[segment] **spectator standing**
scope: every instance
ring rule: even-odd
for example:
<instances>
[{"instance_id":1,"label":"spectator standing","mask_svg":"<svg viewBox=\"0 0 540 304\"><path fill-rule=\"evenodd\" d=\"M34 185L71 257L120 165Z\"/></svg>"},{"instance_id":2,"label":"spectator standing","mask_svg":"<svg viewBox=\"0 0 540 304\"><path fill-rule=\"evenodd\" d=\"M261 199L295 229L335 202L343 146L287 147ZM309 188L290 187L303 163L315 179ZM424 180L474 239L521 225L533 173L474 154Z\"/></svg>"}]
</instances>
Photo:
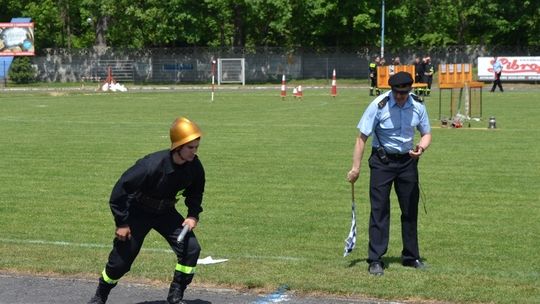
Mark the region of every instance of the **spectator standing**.
<instances>
[{"instance_id":1,"label":"spectator standing","mask_svg":"<svg viewBox=\"0 0 540 304\"><path fill-rule=\"evenodd\" d=\"M431 62L431 58L428 56L424 58L424 78L422 82L427 84L427 87L425 92L425 96L429 96L431 91L431 87L435 70L433 65Z\"/></svg>"},{"instance_id":2,"label":"spectator standing","mask_svg":"<svg viewBox=\"0 0 540 304\"><path fill-rule=\"evenodd\" d=\"M494 74L494 80L492 88L490 92L494 92L497 86L499 87L500 92L504 92L500 78L502 73L503 68L502 64L498 58L499 57L494 57L494 60L492 65Z\"/></svg>"},{"instance_id":3,"label":"spectator standing","mask_svg":"<svg viewBox=\"0 0 540 304\"><path fill-rule=\"evenodd\" d=\"M415 77L414 82L417 83L422 83L423 81L424 69L424 65L422 59L418 55L415 59L414 63L415 69ZM424 95L424 89L422 88L417 88L416 91L417 95Z\"/></svg>"},{"instance_id":4,"label":"spectator standing","mask_svg":"<svg viewBox=\"0 0 540 304\"><path fill-rule=\"evenodd\" d=\"M377 87L377 68L380 64L380 57L376 56L373 61L374 62L370 62L369 67L370 88L370 92L369 94L370 96L374 96L374 90L376 90L377 95L379 95L379 91Z\"/></svg>"}]
</instances>

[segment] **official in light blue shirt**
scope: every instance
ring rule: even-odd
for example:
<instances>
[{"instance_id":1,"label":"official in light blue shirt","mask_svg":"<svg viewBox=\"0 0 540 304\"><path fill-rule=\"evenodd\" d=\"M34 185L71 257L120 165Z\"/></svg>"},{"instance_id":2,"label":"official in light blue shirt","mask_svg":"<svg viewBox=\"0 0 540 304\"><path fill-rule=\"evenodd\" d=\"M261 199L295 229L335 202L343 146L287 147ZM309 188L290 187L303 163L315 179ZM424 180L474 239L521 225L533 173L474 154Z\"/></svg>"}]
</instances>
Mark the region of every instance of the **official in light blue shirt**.
<instances>
[{"instance_id":1,"label":"official in light blue shirt","mask_svg":"<svg viewBox=\"0 0 540 304\"><path fill-rule=\"evenodd\" d=\"M399 106L391 91L390 91L378 97L368 106L361 119L357 127L361 133L369 137L374 134L372 144L374 148L382 146L389 154L405 154L414 149L413 141L415 130L419 131L421 135L432 132L431 131L428 115L425 105L413 97L410 93L403 106Z\"/></svg>"},{"instance_id":2,"label":"official in light blue shirt","mask_svg":"<svg viewBox=\"0 0 540 304\"><path fill-rule=\"evenodd\" d=\"M495 58L495 62L493 64L493 69L494 73L501 73L503 68L503 66L500 60L496 57Z\"/></svg>"},{"instance_id":3,"label":"official in light blue shirt","mask_svg":"<svg viewBox=\"0 0 540 304\"><path fill-rule=\"evenodd\" d=\"M368 137L373 135L372 147L369 159L370 176L369 187L371 209L369 222L368 271L371 275L383 275L385 266L383 258L388 249L390 225L390 194L393 186L399 202L403 246L401 253L401 261L403 266L419 269L426 267L420 257L417 231L419 191L418 161L431 143L431 129L426 108L421 99L410 93L413 82L412 75L406 72L398 72L390 77L389 84L392 90L378 97L368 105L357 126L359 130L354 149L352 167L347 176L349 182L354 183L359 177L363 153ZM414 138L417 129L420 134L419 142L415 145Z\"/></svg>"},{"instance_id":4,"label":"official in light blue shirt","mask_svg":"<svg viewBox=\"0 0 540 304\"><path fill-rule=\"evenodd\" d=\"M496 57L494 57L494 60L492 66L494 74L494 80L493 85L490 91L490 92L494 92L496 88L497 86L501 92L505 92L502 86L501 77L503 66L500 60Z\"/></svg>"}]
</instances>

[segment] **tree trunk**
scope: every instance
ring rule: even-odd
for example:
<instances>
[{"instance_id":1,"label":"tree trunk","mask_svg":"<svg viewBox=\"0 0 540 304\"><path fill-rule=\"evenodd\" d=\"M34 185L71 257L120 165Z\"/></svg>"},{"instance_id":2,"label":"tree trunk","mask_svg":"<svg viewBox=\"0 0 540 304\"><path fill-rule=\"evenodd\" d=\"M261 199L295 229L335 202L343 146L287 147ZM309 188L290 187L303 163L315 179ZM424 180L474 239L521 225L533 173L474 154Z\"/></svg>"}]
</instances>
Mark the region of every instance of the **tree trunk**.
<instances>
[{"instance_id":1,"label":"tree trunk","mask_svg":"<svg viewBox=\"0 0 540 304\"><path fill-rule=\"evenodd\" d=\"M243 4L235 3L233 8L234 14L234 28L233 43L233 47L243 47L245 43L244 38L245 38L244 25L244 8Z\"/></svg>"},{"instance_id":2,"label":"tree trunk","mask_svg":"<svg viewBox=\"0 0 540 304\"><path fill-rule=\"evenodd\" d=\"M106 36L106 34L108 30L108 21L109 17L107 16L103 16L99 17L97 22L95 32L96 30L96 35L95 46L102 48L103 48L107 47Z\"/></svg>"},{"instance_id":3,"label":"tree trunk","mask_svg":"<svg viewBox=\"0 0 540 304\"><path fill-rule=\"evenodd\" d=\"M67 46L68 49L71 49L71 29L70 22L71 24L70 15L69 1L67 1L65 10L66 12L66 18L65 22L66 26Z\"/></svg>"}]
</instances>

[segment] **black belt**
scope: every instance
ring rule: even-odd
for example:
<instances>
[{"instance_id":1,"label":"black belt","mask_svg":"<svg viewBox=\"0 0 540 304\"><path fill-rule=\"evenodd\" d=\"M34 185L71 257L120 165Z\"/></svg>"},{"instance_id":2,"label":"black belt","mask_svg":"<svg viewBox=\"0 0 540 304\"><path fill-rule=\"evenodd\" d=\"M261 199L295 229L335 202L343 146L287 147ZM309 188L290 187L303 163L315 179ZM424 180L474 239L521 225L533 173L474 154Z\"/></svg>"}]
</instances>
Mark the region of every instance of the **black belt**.
<instances>
[{"instance_id":1,"label":"black belt","mask_svg":"<svg viewBox=\"0 0 540 304\"><path fill-rule=\"evenodd\" d=\"M138 207L148 212L156 214L162 214L174 208L174 207L178 200L174 198L167 198L163 199L151 197L141 193L136 194L137 206Z\"/></svg>"},{"instance_id":2,"label":"black belt","mask_svg":"<svg viewBox=\"0 0 540 304\"><path fill-rule=\"evenodd\" d=\"M381 151L377 151L381 148L377 148L373 147L371 152L379 157L383 163L387 163L389 159L390 160L396 161L409 158L411 156L407 153L401 154L396 153L392 154L385 151L381 149Z\"/></svg>"},{"instance_id":3,"label":"black belt","mask_svg":"<svg viewBox=\"0 0 540 304\"><path fill-rule=\"evenodd\" d=\"M386 154L389 159L398 160L409 157L409 154L408 153L402 154L390 154L388 153Z\"/></svg>"}]
</instances>

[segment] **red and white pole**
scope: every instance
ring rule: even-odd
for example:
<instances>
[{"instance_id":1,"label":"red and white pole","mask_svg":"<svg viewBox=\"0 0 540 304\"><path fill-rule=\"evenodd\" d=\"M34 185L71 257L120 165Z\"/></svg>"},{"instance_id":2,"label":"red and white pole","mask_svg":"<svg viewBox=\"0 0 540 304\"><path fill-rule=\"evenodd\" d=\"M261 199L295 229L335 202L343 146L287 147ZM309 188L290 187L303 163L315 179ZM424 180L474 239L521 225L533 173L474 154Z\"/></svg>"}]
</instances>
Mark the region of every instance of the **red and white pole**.
<instances>
[{"instance_id":1,"label":"red and white pole","mask_svg":"<svg viewBox=\"0 0 540 304\"><path fill-rule=\"evenodd\" d=\"M337 95L337 88L336 75L336 71L337 70L333 69L332 84L331 91L331 95L332 97L336 97Z\"/></svg>"},{"instance_id":2,"label":"red and white pole","mask_svg":"<svg viewBox=\"0 0 540 304\"><path fill-rule=\"evenodd\" d=\"M285 99L286 95L286 82L285 78L286 80L284 73L282 76L281 93L281 95L280 93L282 99Z\"/></svg>"},{"instance_id":3,"label":"red and white pole","mask_svg":"<svg viewBox=\"0 0 540 304\"><path fill-rule=\"evenodd\" d=\"M212 78L211 95L211 101L214 101L214 97L215 83L215 74L216 60L214 59L212 59Z\"/></svg>"}]
</instances>

